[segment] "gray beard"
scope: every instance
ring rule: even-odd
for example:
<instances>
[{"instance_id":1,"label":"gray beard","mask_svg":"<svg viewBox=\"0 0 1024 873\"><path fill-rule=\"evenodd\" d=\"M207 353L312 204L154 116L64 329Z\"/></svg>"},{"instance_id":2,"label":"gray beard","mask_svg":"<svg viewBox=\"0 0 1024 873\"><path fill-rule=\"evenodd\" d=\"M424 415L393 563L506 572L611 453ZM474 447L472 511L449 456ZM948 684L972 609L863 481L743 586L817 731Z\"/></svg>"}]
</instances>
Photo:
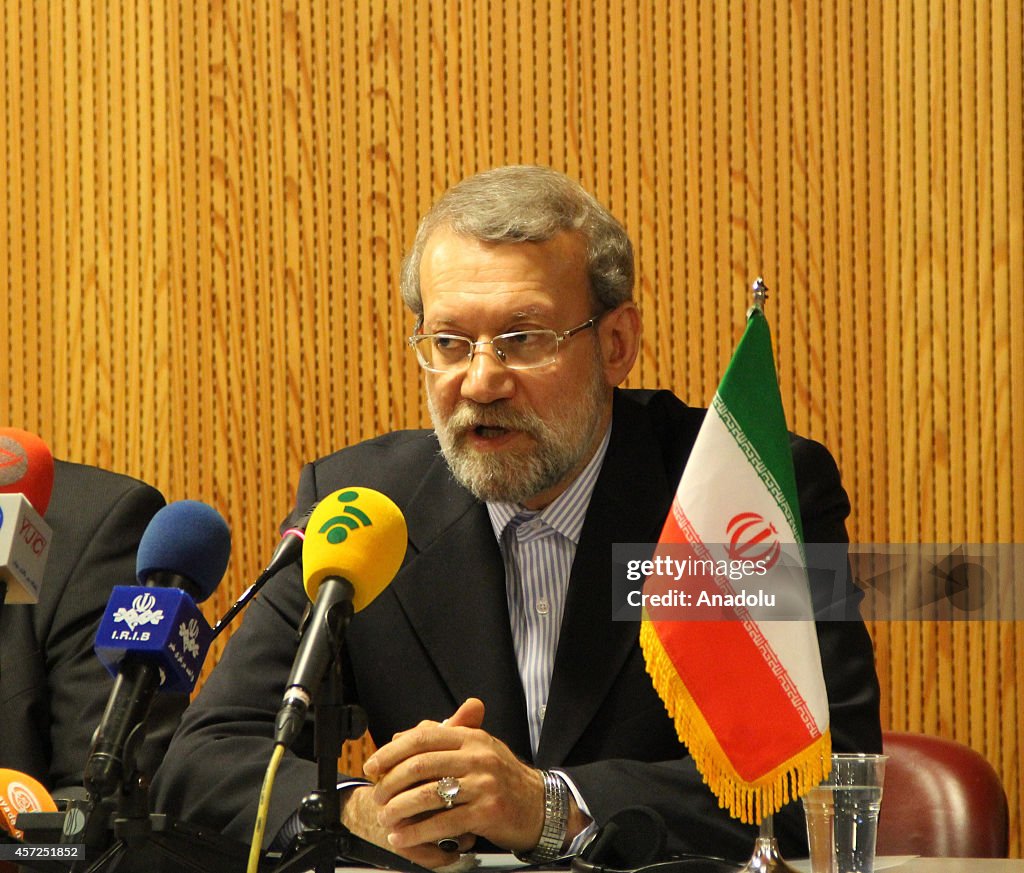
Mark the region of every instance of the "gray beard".
<instances>
[{"instance_id":1,"label":"gray beard","mask_svg":"<svg viewBox=\"0 0 1024 873\"><path fill-rule=\"evenodd\" d=\"M488 405L466 400L461 401L447 421L443 420L428 391L428 407L441 450L455 479L481 501L492 502L524 503L560 482L584 461L584 456L593 446L607 396L600 370L596 368L594 377L579 401L555 421L545 422L533 412L519 411L499 401ZM465 432L483 424L521 431L531 436L536 444L531 450L499 453L479 453L467 446L464 438Z\"/></svg>"}]
</instances>

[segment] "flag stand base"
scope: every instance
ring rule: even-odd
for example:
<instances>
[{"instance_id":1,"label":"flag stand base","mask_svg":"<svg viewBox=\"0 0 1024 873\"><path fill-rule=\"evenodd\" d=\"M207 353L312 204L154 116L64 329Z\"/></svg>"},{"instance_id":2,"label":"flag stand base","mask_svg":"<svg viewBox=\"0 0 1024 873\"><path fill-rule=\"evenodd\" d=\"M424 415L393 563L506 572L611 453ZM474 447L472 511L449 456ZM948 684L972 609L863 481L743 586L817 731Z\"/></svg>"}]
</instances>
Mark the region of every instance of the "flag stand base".
<instances>
[{"instance_id":1,"label":"flag stand base","mask_svg":"<svg viewBox=\"0 0 1024 873\"><path fill-rule=\"evenodd\" d=\"M799 873L792 867L780 856L778 845L773 833L773 818L770 814L762 820L751 859L740 873Z\"/></svg>"}]
</instances>

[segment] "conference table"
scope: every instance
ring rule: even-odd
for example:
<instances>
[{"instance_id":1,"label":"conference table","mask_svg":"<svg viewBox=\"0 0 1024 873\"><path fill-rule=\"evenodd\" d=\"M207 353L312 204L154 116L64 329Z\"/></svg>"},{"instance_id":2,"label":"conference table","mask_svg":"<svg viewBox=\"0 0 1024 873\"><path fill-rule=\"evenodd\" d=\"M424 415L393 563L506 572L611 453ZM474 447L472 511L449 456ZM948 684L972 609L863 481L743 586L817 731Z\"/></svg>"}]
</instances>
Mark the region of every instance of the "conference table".
<instances>
[{"instance_id":1,"label":"conference table","mask_svg":"<svg viewBox=\"0 0 1024 873\"><path fill-rule=\"evenodd\" d=\"M884 857L876 859L875 873L884 873L889 870L898 873L1024 873L1024 859L931 858L911 856L911 857L888 858ZM500 863L484 861L477 869L481 871L510 869L514 862L506 866ZM805 860L788 861L794 868L802 873L809 871L809 861ZM338 866L335 873L367 873L367 868L345 867ZM552 868L552 873L566 873L566 867ZM532 868L530 873L539 873Z\"/></svg>"},{"instance_id":2,"label":"conference table","mask_svg":"<svg viewBox=\"0 0 1024 873\"><path fill-rule=\"evenodd\" d=\"M882 857L876 858L875 873L890 871L894 873L1024 873L1024 859L935 858L914 856ZM476 869L483 873L512 870L521 865L512 855L495 854L478 856L480 863ZM802 873L809 871L809 861L805 859L790 860L786 862ZM337 871L347 873L366 873L367 868L339 867ZM551 869L560 873L566 873L565 866ZM537 872L531 867L531 873Z\"/></svg>"},{"instance_id":3,"label":"conference table","mask_svg":"<svg viewBox=\"0 0 1024 873\"><path fill-rule=\"evenodd\" d=\"M881 856L876 858L875 873L885 873L889 871L896 873L1024 873L1024 859L933 858L929 857L909 856L888 857ZM484 873L489 869L507 869L517 863L512 855L484 856L479 869ZM791 860L787 859L787 863L802 873L807 873L810 869L808 859ZM565 873L564 866L560 873Z\"/></svg>"},{"instance_id":4,"label":"conference table","mask_svg":"<svg viewBox=\"0 0 1024 873\"><path fill-rule=\"evenodd\" d=\"M935 858L910 856L882 857L876 858L875 872L882 873L889 871L896 873L1024 873L1024 859ZM803 873L809 870L809 862L805 859L787 862Z\"/></svg>"}]
</instances>

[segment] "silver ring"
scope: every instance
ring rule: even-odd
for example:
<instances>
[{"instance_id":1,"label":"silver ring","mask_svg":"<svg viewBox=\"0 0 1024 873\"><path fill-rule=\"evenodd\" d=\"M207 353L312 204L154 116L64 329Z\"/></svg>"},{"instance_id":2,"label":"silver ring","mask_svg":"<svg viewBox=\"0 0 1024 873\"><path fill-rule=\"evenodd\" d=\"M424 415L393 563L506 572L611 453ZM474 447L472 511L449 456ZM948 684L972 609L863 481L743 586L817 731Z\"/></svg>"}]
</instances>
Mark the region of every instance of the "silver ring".
<instances>
[{"instance_id":1,"label":"silver ring","mask_svg":"<svg viewBox=\"0 0 1024 873\"><path fill-rule=\"evenodd\" d=\"M461 788L460 782L457 778L450 776L445 776L438 779L436 786L436 792L440 798L444 803L446 809L450 809L454 806L454 801Z\"/></svg>"},{"instance_id":2,"label":"silver ring","mask_svg":"<svg viewBox=\"0 0 1024 873\"><path fill-rule=\"evenodd\" d=\"M437 841L436 844L438 848L447 853L457 852L459 848L459 844L457 838L451 837L453 838L443 838Z\"/></svg>"}]
</instances>

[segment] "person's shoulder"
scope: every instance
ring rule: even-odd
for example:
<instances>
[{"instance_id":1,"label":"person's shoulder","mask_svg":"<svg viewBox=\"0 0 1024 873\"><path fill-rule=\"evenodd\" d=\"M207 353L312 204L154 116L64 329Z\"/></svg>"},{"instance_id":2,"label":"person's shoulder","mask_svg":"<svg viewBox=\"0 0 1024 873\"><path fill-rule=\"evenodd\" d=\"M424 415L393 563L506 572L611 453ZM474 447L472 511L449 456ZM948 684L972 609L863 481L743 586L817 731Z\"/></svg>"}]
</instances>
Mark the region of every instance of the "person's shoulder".
<instances>
[{"instance_id":1,"label":"person's shoulder","mask_svg":"<svg viewBox=\"0 0 1024 873\"><path fill-rule=\"evenodd\" d=\"M704 417L706 410L689 406L668 389L616 389L613 408L612 442L609 447L609 457L633 466L658 460L666 480L676 483L688 458Z\"/></svg>"},{"instance_id":2,"label":"person's shoulder","mask_svg":"<svg viewBox=\"0 0 1024 873\"><path fill-rule=\"evenodd\" d=\"M69 506L87 503L96 506L108 506L129 495L142 502L159 506L166 502L160 491L151 485L137 478L95 466L67 461L54 458L54 486L47 516L52 511L60 512Z\"/></svg>"},{"instance_id":3,"label":"person's shoulder","mask_svg":"<svg viewBox=\"0 0 1024 873\"><path fill-rule=\"evenodd\" d=\"M411 459L435 454L439 448L435 433L428 429L407 429L392 431L372 437L337 450L318 459L314 463L319 466L329 465L344 462L357 462L367 459L386 456Z\"/></svg>"},{"instance_id":4,"label":"person's shoulder","mask_svg":"<svg viewBox=\"0 0 1024 873\"><path fill-rule=\"evenodd\" d=\"M790 433L790 445L793 458L795 480L802 505L828 506L835 513L844 518L850 513L850 499L842 484L840 471L837 462L829 449L822 443L810 438Z\"/></svg>"},{"instance_id":5,"label":"person's shoulder","mask_svg":"<svg viewBox=\"0 0 1024 873\"><path fill-rule=\"evenodd\" d=\"M617 389L616 394L616 413L634 417L642 416L658 431L679 431L695 435L703 421L707 412L706 408L690 406L668 389ZM830 470L837 466L827 446L813 439L791 432L789 436L794 459L798 464L811 466L822 465Z\"/></svg>"},{"instance_id":6,"label":"person's shoulder","mask_svg":"<svg viewBox=\"0 0 1024 873\"><path fill-rule=\"evenodd\" d=\"M814 466L821 466L830 469L837 469L836 461L828 447L815 439L791 432L789 436L795 463L802 463Z\"/></svg>"},{"instance_id":7,"label":"person's shoulder","mask_svg":"<svg viewBox=\"0 0 1024 873\"><path fill-rule=\"evenodd\" d=\"M660 438L692 441L705 417L706 409L688 405L668 389L639 389L617 389L615 396L614 417L628 425L640 422L652 429Z\"/></svg>"},{"instance_id":8,"label":"person's shoulder","mask_svg":"<svg viewBox=\"0 0 1024 873\"><path fill-rule=\"evenodd\" d=\"M152 518L166 503L160 491L139 479L93 466L54 459L54 489L44 517L52 532L52 545L47 559L44 581L36 614L39 638L43 639L49 632L50 623L61 607L77 623L91 609L97 621L112 585L129 583L134 575L135 552L143 532ZM74 586L75 596L69 599L63 595L68 586Z\"/></svg>"},{"instance_id":9,"label":"person's shoulder","mask_svg":"<svg viewBox=\"0 0 1024 873\"><path fill-rule=\"evenodd\" d=\"M616 390L617 401L624 405L636 409L643 409L651 416L672 420L701 422L705 413L705 409L688 405L669 389L630 388L621 388Z\"/></svg>"},{"instance_id":10,"label":"person's shoulder","mask_svg":"<svg viewBox=\"0 0 1024 873\"><path fill-rule=\"evenodd\" d=\"M616 389L615 420L622 423L625 434L630 438L643 433L639 428L645 428L661 447L668 468L674 473L673 461L687 458L706 415L707 409L688 405L667 389ZM801 491L836 490L840 480L840 474L835 460L827 447L820 442L791 432L789 436L798 486Z\"/></svg>"},{"instance_id":11,"label":"person's shoulder","mask_svg":"<svg viewBox=\"0 0 1024 873\"><path fill-rule=\"evenodd\" d=\"M392 431L343 448L322 457L312 463L321 493L325 487L358 486L371 487L390 494L400 494L416 487L426 471L440 460L438 439L432 430L418 429Z\"/></svg>"}]
</instances>

